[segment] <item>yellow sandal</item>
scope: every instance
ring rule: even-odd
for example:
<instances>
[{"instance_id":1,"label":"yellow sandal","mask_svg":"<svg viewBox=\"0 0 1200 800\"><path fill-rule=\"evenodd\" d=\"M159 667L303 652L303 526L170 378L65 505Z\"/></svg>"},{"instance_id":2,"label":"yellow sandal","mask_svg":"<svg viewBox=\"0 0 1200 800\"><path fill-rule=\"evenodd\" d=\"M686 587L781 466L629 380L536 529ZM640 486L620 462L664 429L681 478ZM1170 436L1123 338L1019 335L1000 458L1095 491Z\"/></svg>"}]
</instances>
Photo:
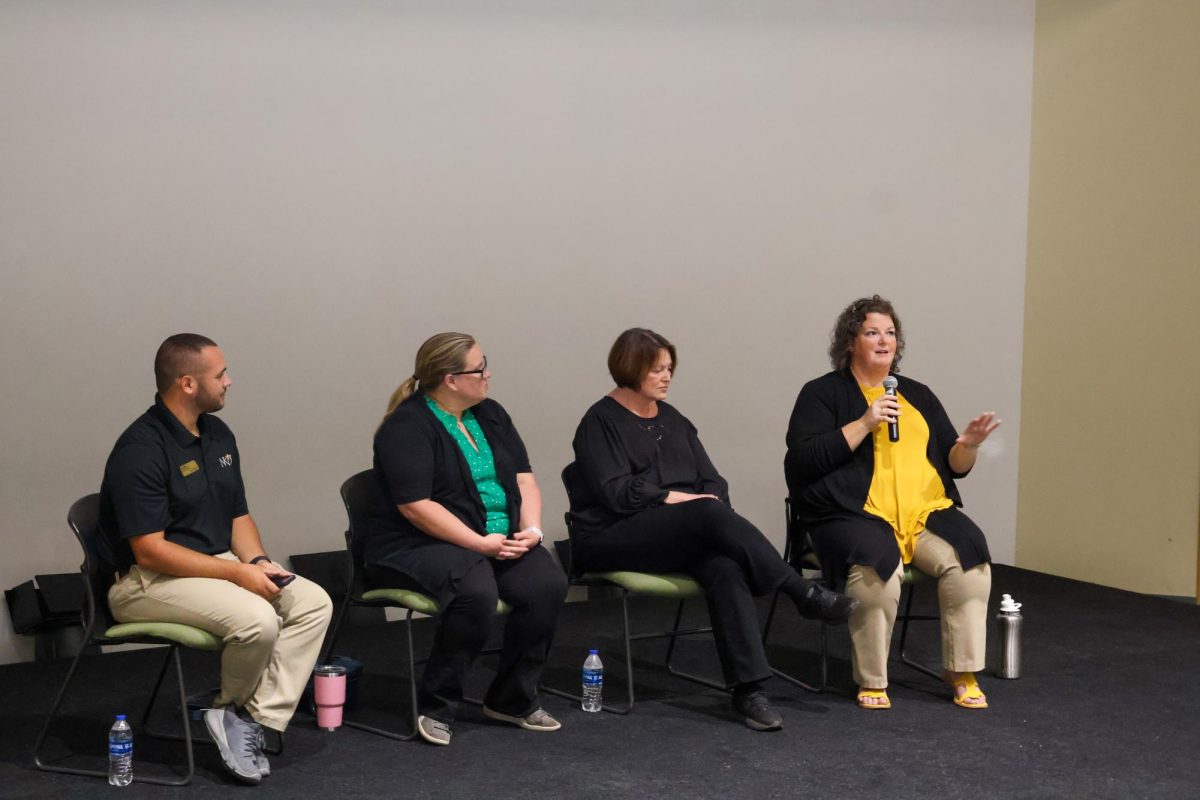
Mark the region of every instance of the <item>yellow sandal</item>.
<instances>
[{"instance_id":1,"label":"yellow sandal","mask_svg":"<svg viewBox=\"0 0 1200 800\"><path fill-rule=\"evenodd\" d=\"M856 700L859 707L868 710L881 710L891 708L891 703L885 690L859 689ZM880 700L883 702L868 703L864 702L865 699L871 699Z\"/></svg>"},{"instance_id":2,"label":"yellow sandal","mask_svg":"<svg viewBox=\"0 0 1200 800\"><path fill-rule=\"evenodd\" d=\"M981 689L973 673L960 673L954 678L946 677L947 682L953 687L955 692L952 702L961 707L973 710L980 710L988 708L986 696ZM972 700L982 700L982 702L966 702ZM959 695L959 689L964 691Z\"/></svg>"}]
</instances>

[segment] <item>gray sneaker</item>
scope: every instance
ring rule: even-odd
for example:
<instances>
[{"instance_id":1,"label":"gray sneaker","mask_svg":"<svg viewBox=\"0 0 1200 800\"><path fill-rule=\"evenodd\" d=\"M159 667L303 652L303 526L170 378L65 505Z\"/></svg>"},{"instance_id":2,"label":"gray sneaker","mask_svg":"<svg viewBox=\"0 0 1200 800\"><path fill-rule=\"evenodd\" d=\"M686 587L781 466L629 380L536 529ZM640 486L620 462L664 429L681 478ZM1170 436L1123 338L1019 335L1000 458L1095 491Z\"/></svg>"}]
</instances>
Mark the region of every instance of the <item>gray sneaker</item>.
<instances>
[{"instance_id":1,"label":"gray sneaker","mask_svg":"<svg viewBox=\"0 0 1200 800\"><path fill-rule=\"evenodd\" d=\"M418 732L423 739L432 744L445 746L450 743L452 733L448 724L426 716L419 716L417 726Z\"/></svg>"},{"instance_id":2,"label":"gray sneaker","mask_svg":"<svg viewBox=\"0 0 1200 800\"><path fill-rule=\"evenodd\" d=\"M260 724L254 723L258 730L258 739L255 758L259 771L260 777L264 778L270 776L270 767L265 750L265 733Z\"/></svg>"},{"instance_id":3,"label":"gray sneaker","mask_svg":"<svg viewBox=\"0 0 1200 800\"><path fill-rule=\"evenodd\" d=\"M562 726L559 722L543 709L539 708L524 717L507 715L484 706L482 710L484 715L492 719L509 723L516 725L526 730L547 732L559 730Z\"/></svg>"},{"instance_id":4,"label":"gray sneaker","mask_svg":"<svg viewBox=\"0 0 1200 800\"><path fill-rule=\"evenodd\" d=\"M204 713L205 723L212 739L217 746L227 770L238 780L251 784L259 784L263 775L257 761L260 753L261 729L256 723L247 723L238 717L232 706L208 709Z\"/></svg>"}]
</instances>

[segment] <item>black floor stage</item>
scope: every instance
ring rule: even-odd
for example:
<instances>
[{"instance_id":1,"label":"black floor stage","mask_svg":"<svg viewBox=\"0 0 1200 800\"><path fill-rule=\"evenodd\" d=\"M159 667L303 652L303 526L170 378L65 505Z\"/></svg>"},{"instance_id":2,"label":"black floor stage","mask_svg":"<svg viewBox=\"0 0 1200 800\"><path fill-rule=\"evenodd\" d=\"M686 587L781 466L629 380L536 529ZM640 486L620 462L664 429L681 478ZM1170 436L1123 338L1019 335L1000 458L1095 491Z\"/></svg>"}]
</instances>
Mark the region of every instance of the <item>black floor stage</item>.
<instances>
[{"instance_id":1,"label":"black floor stage","mask_svg":"<svg viewBox=\"0 0 1200 800\"><path fill-rule=\"evenodd\" d=\"M947 687L893 661L890 711L861 711L852 702L845 629L832 630L834 692L813 695L774 679L769 687L786 724L780 733L755 733L730 718L726 695L669 677L656 666L665 645L650 641L636 646L638 704L632 715L585 714L565 700L546 696L544 706L564 723L560 733L529 733L485 720L473 706L464 709L449 748L391 741L354 730L320 733L308 715L298 713L270 777L256 788L230 784L212 746L198 746L196 778L183 790L139 785L117 790L98 780L36 772L31 747L68 662L0 667L0 699L7 714L0 738L0 797L209 797L226 790L262 797L508 798L513 797L862 798L1200 798L1200 695L1194 680L1200 660L1200 608L999 566L994 572L994 598L1007 591L1025 604L1024 677L1013 682L982 675L992 708L973 712L952 705ZM162 651L142 650L86 658L79 686L50 742L58 754L78 753L91 765L101 765L111 713L138 714ZM376 724L403 726L406 693L402 623L357 625L337 649L365 661L362 698ZM576 689L586 647L599 646L605 658L608 700L623 689L618 654L620 601L602 600L566 605L547 682ZM777 667L815 675L818 628L787 607L772 634L771 658ZM163 771L179 750L135 737L136 771ZM681 647L682 665L700 672L716 669L711 641L699 636ZM215 684L216 657L193 653L186 658L191 691ZM932 623L917 623L912 650L931 664L937 662L937 632ZM672 607L651 601L634 606L637 627L668 624ZM429 622L421 622L420 639L428 642Z\"/></svg>"}]
</instances>

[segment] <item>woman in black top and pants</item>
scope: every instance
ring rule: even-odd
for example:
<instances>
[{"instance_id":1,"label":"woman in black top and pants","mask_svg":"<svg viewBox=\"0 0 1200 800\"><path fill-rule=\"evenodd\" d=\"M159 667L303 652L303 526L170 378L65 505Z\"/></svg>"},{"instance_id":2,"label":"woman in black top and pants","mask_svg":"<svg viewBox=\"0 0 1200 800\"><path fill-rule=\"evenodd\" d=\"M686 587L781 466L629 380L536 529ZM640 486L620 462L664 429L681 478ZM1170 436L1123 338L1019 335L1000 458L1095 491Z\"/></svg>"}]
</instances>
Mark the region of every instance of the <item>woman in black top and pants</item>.
<instances>
[{"instance_id":1,"label":"woman in black top and pants","mask_svg":"<svg viewBox=\"0 0 1200 800\"><path fill-rule=\"evenodd\" d=\"M618 386L588 410L577 429L573 444L576 458L571 495L574 559L584 571L628 570L689 573L704 587L724 676L733 689L733 710L754 730L775 730L783 724L760 686L770 674L759 632L759 623L753 598L780 589L793 599L802 615L836 621L847 619L855 603L802 578L781 559L776 549L751 523L734 512L729 504L727 484L710 461L690 421L664 400L676 365L675 346L653 331L636 328L623 332L612 347L607 364Z\"/></svg>"},{"instance_id":2,"label":"woman in black top and pants","mask_svg":"<svg viewBox=\"0 0 1200 800\"><path fill-rule=\"evenodd\" d=\"M374 585L412 587L433 596L441 609L435 643L418 687L418 733L431 744L449 744L454 714L468 669L489 638L499 597L512 607L506 623L499 669L484 699L484 715L531 730L552 732L561 725L538 706L537 687L567 588L564 574L541 545L541 497L523 444L509 416L499 404L487 398L489 372L486 358L471 336L447 332L428 339L417 353L415 374L398 388L374 439L375 473L381 489L380 505L371 513L363 548L368 580Z\"/></svg>"}]
</instances>

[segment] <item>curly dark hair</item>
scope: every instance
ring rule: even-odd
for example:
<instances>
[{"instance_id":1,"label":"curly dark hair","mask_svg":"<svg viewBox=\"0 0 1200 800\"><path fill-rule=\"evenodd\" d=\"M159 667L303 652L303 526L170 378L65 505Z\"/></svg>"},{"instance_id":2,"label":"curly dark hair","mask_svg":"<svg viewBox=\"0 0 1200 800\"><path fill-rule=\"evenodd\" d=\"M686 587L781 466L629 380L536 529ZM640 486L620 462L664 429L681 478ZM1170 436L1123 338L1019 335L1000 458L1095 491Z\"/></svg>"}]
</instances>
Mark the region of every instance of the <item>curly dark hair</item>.
<instances>
[{"instance_id":1,"label":"curly dark hair","mask_svg":"<svg viewBox=\"0 0 1200 800\"><path fill-rule=\"evenodd\" d=\"M890 371L898 374L905 344L901 322L890 302L876 294L868 298L859 298L845 308L838 317L830 336L829 356L833 368L838 371L844 371L850 368L852 346L868 314L877 313L890 317L894 325L896 337L896 352Z\"/></svg>"}]
</instances>

